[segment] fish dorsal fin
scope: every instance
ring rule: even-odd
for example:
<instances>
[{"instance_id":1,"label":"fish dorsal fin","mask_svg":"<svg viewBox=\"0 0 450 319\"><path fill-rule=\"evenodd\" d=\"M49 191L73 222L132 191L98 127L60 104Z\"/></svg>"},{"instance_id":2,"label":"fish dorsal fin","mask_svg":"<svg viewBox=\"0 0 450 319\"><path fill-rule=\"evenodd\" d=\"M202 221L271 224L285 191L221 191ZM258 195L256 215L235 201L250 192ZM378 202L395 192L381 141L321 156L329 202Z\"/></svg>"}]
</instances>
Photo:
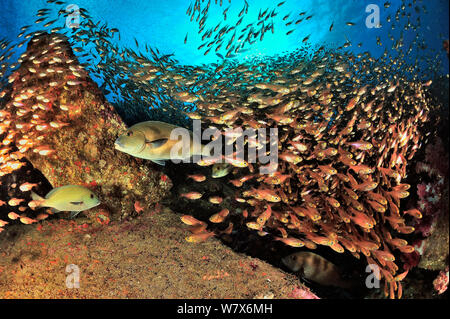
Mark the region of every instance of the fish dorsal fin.
<instances>
[{"instance_id":1,"label":"fish dorsal fin","mask_svg":"<svg viewBox=\"0 0 450 319\"><path fill-rule=\"evenodd\" d=\"M47 199L54 193L60 189L61 188L54 188L44 197Z\"/></svg>"},{"instance_id":2,"label":"fish dorsal fin","mask_svg":"<svg viewBox=\"0 0 450 319\"><path fill-rule=\"evenodd\" d=\"M152 148L157 148L165 144L168 140L167 138L162 138L164 139L159 139L152 141L150 141L146 140L146 145L150 146Z\"/></svg>"}]
</instances>

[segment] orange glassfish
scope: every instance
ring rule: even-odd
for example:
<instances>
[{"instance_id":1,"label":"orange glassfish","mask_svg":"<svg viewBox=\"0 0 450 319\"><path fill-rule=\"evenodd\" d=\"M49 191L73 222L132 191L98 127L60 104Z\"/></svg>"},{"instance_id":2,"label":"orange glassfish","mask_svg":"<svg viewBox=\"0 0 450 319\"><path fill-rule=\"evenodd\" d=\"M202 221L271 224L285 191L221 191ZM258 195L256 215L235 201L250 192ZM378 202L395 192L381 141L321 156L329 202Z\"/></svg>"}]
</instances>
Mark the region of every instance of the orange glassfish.
<instances>
[{"instance_id":1,"label":"orange glassfish","mask_svg":"<svg viewBox=\"0 0 450 319\"><path fill-rule=\"evenodd\" d=\"M316 235L312 233L308 233L304 236L306 236L306 238L317 244L322 245L330 246L334 244L334 241L327 237Z\"/></svg>"},{"instance_id":2,"label":"orange glassfish","mask_svg":"<svg viewBox=\"0 0 450 319\"><path fill-rule=\"evenodd\" d=\"M199 174L195 175L188 175L187 177L192 179L197 182L202 182L206 180L206 176Z\"/></svg>"},{"instance_id":3,"label":"orange glassfish","mask_svg":"<svg viewBox=\"0 0 450 319\"><path fill-rule=\"evenodd\" d=\"M191 226L190 225L188 229L191 233L196 234L201 233L205 231L207 227L207 224L205 223L203 224L196 224Z\"/></svg>"},{"instance_id":4,"label":"orange glassfish","mask_svg":"<svg viewBox=\"0 0 450 319\"><path fill-rule=\"evenodd\" d=\"M422 218L422 214L419 210L415 209L412 209L405 211L404 214L408 214L414 217L419 219Z\"/></svg>"},{"instance_id":5,"label":"orange glassfish","mask_svg":"<svg viewBox=\"0 0 450 319\"><path fill-rule=\"evenodd\" d=\"M47 145L43 145L38 147L37 147L33 149L33 152L38 153L40 154L38 155L46 156L54 153L56 151L49 146Z\"/></svg>"},{"instance_id":6,"label":"orange glassfish","mask_svg":"<svg viewBox=\"0 0 450 319\"><path fill-rule=\"evenodd\" d=\"M329 175L333 175L337 173L337 170L335 169L330 165L318 165L318 167L324 174Z\"/></svg>"},{"instance_id":7,"label":"orange glassfish","mask_svg":"<svg viewBox=\"0 0 450 319\"><path fill-rule=\"evenodd\" d=\"M25 192L31 190L33 188L38 186L39 185L35 183L35 184L30 183L26 182L26 183L21 184L19 188L21 191Z\"/></svg>"},{"instance_id":8,"label":"orange glassfish","mask_svg":"<svg viewBox=\"0 0 450 319\"><path fill-rule=\"evenodd\" d=\"M194 192L191 192L180 194L180 196L190 199L194 200L198 199L202 197L202 194L198 192L192 191Z\"/></svg>"},{"instance_id":9,"label":"orange glassfish","mask_svg":"<svg viewBox=\"0 0 450 319\"><path fill-rule=\"evenodd\" d=\"M4 227L5 225L9 223L10 222L4 221L0 219L0 227Z\"/></svg>"},{"instance_id":10,"label":"orange glassfish","mask_svg":"<svg viewBox=\"0 0 450 319\"><path fill-rule=\"evenodd\" d=\"M18 214L14 212L10 212L9 214L8 212L8 218L12 219L10 220L15 220L19 218L21 216L19 215Z\"/></svg>"},{"instance_id":11,"label":"orange glassfish","mask_svg":"<svg viewBox=\"0 0 450 319\"><path fill-rule=\"evenodd\" d=\"M217 196L213 196L209 198L209 202L213 203L214 204L219 204L223 201L222 197Z\"/></svg>"},{"instance_id":12,"label":"orange glassfish","mask_svg":"<svg viewBox=\"0 0 450 319\"><path fill-rule=\"evenodd\" d=\"M250 166L249 165L245 160L237 158L234 158L234 156L224 157L225 161L233 166L241 168L246 167Z\"/></svg>"},{"instance_id":13,"label":"orange glassfish","mask_svg":"<svg viewBox=\"0 0 450 319\"><path fill-rule=\"evenodd\" d=\"M28 206L33 209L39 206L42 202L42 200L33 200L29 202L28 201Z\"/></svg>"},{"instance_id":14,"label":"orange glassfish","mask_svg":"<svg viewBox=\"0 0 450 319\"><path fill-rule=\"evenodd\" d=\"M284 238L278 237L274 237L275 240L280 241L287 245L294 247L302 247L306 244L303 241L296 238L290 237Z\"/></svg>"},{"instance_id":15,"label":"orange glassfish","mask_svg":"<svg viewBox=\"0 0 450 319\"><path fill-rule=\"evenodd\" d=\"M358 174L364 174L362 175L370 174L374 172L374 169L371 168L365 165L364 165L360 164L362 165L349 166L351 170Z\"/></svg>"},{"instance_id":16,"label":"orange glassfish","mask_svg":"<svg viewBox=\"0 0 450 319\"><path fill-rule=\"evenodd\" d=\"M219 213L217 213L210 216L209 220L213 223L220 223L224 221L225 219L226 218Z\"/></svg>"},{"instance_id":17,"label":"orange glassfish","mask_svg":"<svg viewBox=\"0 0 450 319\"><path fill-rule=\"evenodd\" d=\"M135 208L136 213L138 213L138 214L144 210L139 201L135 201L134 206L134 210Z\"/></svg>"},{"instance_id":18,"label":"orange glassfish","mask_svg":"<svg viewBox=\"0 0 450 319\"><path fill-rule=\"evenodd\" d=\"M383 205L385 205L387 204L387 200L381 194L368 191L370 192L367 193L367 197L371 198L370 199L375 201Z\"/></svg>"},{"instance_id":19,"label":"orange glassfish","mask_svg":"<svg viewBox=\"0 0 450 319\"><path fill-rule=\"evenodd\" d=\"M37 219L38 221L46 219L49 215L44 213L40 213L42 214L38 214L36 217L36 221Z\"/></svg>"},{"instance_id":20,"label":"orange glassfish","mask_svg":"<svg viewBox=\"0 0 450 319\"><path fill-rule=\"evenodd\" d=\"M355 187L356 190L362 191L366 192L371 191L377 187L378 185L378 183L371 180L368 181L363 183Z\"/></svg>"},{"instance_id":21,"label":"orange glassfish","mask_svg":"<svg viewBox=\"0 0 450 319\"><path fill-rule=\"evenodd\" d=\"M30 217L20 217L20 221L24 224L31 224L37 222L37 220L29 218Z\"/></svg>"},{"instance_id":22,"label":"orange glassfish","mask_svg":"<svg viewBox=\"0 0 450 319\"><path fill-rule=\"evenodd\" d=\"M383 213L386 211L386 207L379 203L375 201L367 200L366 201L374 210L378 212Z\"/></svg>"},{"instance_id":23,"label":"orange glassfish","mask_svg":"<svg viewBox=\"0 0 450 319\"><path fill-rule=\"evenodd\" d=\"M252 190L254 194L253 196L258 199L264 199L271 202L280 202L281 200L281 198L277 195L275 190L269 189L256 189L252 188Z\"/></svg>"},{"instance_id":24,"label":"orange glassfish","mask_svg":"<svg viewBox=\"0 0 450 319\"><path fill-rule=\"evenodd\" d=\"M356 211L353 211L355 215L356 216L350 216L350 219L355 223L363 228L368 229L370 229L374 227L374 221L368 216L363 213L360 213Z\"/></svg>"},{"instance_id":25,"label":"orange glassfish","mask_svg":"<svg viewBox=\"0 0 450 319\"><path fill-rule=\"evenodd\" d=\"M220 234L228 234L228 235L232 233L233 227L233 223L230 222L228 226L224 230L220 231Z\"/></svg>"},{"instance_id":26,"label":"orange glassfish","mask_svg":"<svg viewBox=\"0 0 450 319\"><path fill-rule=\"evenodd\" d=\"M340 205L339 200L338 202L335 198L329 197L325 197L326 201L332 206L336 208L340 207Z\"/></svg>"},{"instance_id":27,"label":"orange glassfish","mask_svg":"<svg viewBox=\"0 0 450 319\"><path fill-rule=\"evenodd\" d=\"M211 237L215 236L215 233L213 232L205 232L203 233L199 233L188 236L185 239L186 241L194 243L199 243L204 242L207 240Z\"/></svg>"},{"instance_id":28,"label":"orange glassfish","mask_svg":"<svg viewBox=\"0 0 450 319\"><path fill-rule=\"evenodd\" d=\"M210 221L214 223L219 223L223 222L228 215L229 214L229 210L225 208L219 212L213 215L209 218Z\"/></svg>"},{"instance_id":29,"label":"orange glassfish","mask_svg":"<svg viewBox=\"0 0 450 319\"><path fill-rule=\"evenodd\" d=\"M361 150L370 150L373 146L370 142L364 141L357 141L355 142L349 142L348 144L356 149Z\"/></svg>"},{"instance_id":30,"label":"orange glassfish","mask_svg":"<svg viewBox=\"0 0 450 319\"><path fill-rule=\"evenodd\" d=\"M272 213L271 205L267 205L267 209L262 213L258 216L257 221L258 224L263 225L266 223L266 222L270 217Z\"/></svg>"},{"instance_id":31,"label":"orange glassfish","mask_svg":"<svg viewBox=\"0 0 450 319\"><path fill-rule=\"evenodd\" d=\"M188 215L184 215L180 217L183 223L184 223L191 226L199 224L206 224L203 222L198 220L192 216Z\"/></svg>"},{"instance_id":32,"label":"orange glassfish","mask_svg":"<svg viewBox=\"0 0 450 319\"><path fill-rule=\"evenodd\" d=\"M246 225L248 228L255 230L261 230L262 228L262 227L259 223L255 222L247 222Z\"/></svg>"},{"instance_id":33,"label":"orange glassfish","mask_svg":"<svg viewBox=\"0 0 450 319\"><path fill-rule=\"evenodd\" d=\"M13 198L9 200L8 203L9 206L15 206L19 205L23 200L24 202L24 199Z\"/></svg>"}]
</instances>

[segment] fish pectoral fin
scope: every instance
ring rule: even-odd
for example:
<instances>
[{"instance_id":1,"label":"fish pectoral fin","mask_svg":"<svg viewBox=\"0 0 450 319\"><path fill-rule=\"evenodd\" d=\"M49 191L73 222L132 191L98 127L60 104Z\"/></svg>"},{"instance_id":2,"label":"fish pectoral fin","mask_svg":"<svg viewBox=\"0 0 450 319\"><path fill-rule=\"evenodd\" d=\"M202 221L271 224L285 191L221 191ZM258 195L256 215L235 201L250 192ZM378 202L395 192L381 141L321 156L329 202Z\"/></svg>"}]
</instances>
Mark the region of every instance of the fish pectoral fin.
<instances>
[{"instance_id":1,"label":"fish pectoral fin","mask_svg":"<svg viewBox=\"0 0 450 319\"><path fill-rule=\"evenodd\" d=\"M81 211L71 211L70 214L70 219L74 219Z\"/></svg>"},{"instance_id":2,"label":"fish pectoral fin","mask_svg":"<svg viewBox=\"0 0 450 319\"><path fill-rule=\"evenodd\" d=\"M83 201L78 201L80 202L69 202L70 204L75 205L82 205L83 203Z\"/></svg>"},{"instance_id":3,"label":"fish pectoral fin","mask_svg":"<svg viewBox=\"0 0 450 319\"><path fill-rule=\"evenodd\" d=\"M152 148L157 148L165 144L166 142L167 144L168 139L166 138L162 139L160 139L152 141L150 141L146 140L146 144L150 146Z\"/></svg>"},{"instance_id":4,"label":"fish pectoral fin","mask_svg":"<svg viewBox=\"0 0 450 319\"><path fill-rule=\"evenodd\" d=\"M153 160L151 161L159 165L164 166L165 166L165 161L163 160Z\"/></svg>"}]
</instances>

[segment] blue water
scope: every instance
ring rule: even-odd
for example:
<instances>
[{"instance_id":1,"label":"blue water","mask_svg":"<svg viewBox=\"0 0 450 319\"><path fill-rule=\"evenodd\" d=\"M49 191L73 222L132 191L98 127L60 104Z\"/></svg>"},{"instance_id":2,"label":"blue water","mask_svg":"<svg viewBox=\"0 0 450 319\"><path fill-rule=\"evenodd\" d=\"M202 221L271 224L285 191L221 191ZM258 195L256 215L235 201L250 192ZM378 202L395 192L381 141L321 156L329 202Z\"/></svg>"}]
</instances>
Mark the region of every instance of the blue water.
<instances>
[{"instance_id":1,"label":"blue water","mask_svg":"<svg viewBox=\"0 0 450 319\"><path fill-rule=\"evenodd\" d=\"M392 51L392 42L387 38L390 32L397 40L408 17L401 17L400 22L394 20L395 11L403 4L400 0L390 0L391 5L387 9L382 5L387 1L337 0L288 0L278 8L277 4L281 1L261 0L248 0L248 11L239 28L243 28L251 22L257 22L258 12L268 9L276 8L277 15L268 21L273 21L275 33L267 31L262 42L258 40L251 46L247 44L248 51L236 54L236 60L243 61L258 56L282 54L294 50L301 46L303 37L311 34L308 43L314 46L328 45L338 47L348 40L353 44L346 49L355 53L369 51L374 58L379 57L385 50ZM135 38L141 44L147 44L158 49L163 54L172 54L182 64L197 65L220 61L213 48L205 57L205 49L201 50L196 49L203 43L198 31L198 23L195 19L191 22L186 12L191 2L187 0L151 0L147 1L115 0L79 0L66 2L75 4L88 10L94 21L100 20L107 23L109 28L119 28L121 35L120 45L136 49ZM413 7L418 6L420 13L410 9L412 13L410 20L414 24L419 15L421 20L420 34L426 41L426 52L419 52L420 56L437 52L444 62L440 73L448 73L448 61L442 48L442 41L449 38L448 0L433 0L421 1L417 0ZM2 0L0 4L0 37L19 42L15 37L24 25L34 24L36 11L45 7L53 8L60 7L52 4L47 4L45 0ZM244 0L223 0L222 8L212 0L204 29L213 28L222 20L220 28L226 25L234 25L239 19L238 15L244 6ZM368 4L377 4L380 9L381 28L366 28L365 21L368 15L365 9ZM301 11L307 11L304 16L313 15L312 19L285 27L286 22L292 19L296 21ZM416 34L413 30L403 31L405 52ZM390 14L397 27L393 31L385 19ZM225 56L226 52L224 47L234 31L227 33L228 38L219 53ZM60 17L59 21L52 27L64 25L64 18ZM223 21L223 11L228 7L227 20ZM382 47L376 44L376 36L380 37ZM281 20L287 13L292 13L286 21ZM346 26L347 21L355 22L355 26ZM288 36L286 32L292 29L296 30ZM328 31L332 22L334 26L332 32ZM183 44L186 34L188 34L187 44ZM202 8L206 7L207 1L202 1ZM423 12L422 6L426 7L427 13ZM416 53L412 52L411 58L415 58ZM360 41L363 45L358 48Z\"/></svg>"}]
</instances>

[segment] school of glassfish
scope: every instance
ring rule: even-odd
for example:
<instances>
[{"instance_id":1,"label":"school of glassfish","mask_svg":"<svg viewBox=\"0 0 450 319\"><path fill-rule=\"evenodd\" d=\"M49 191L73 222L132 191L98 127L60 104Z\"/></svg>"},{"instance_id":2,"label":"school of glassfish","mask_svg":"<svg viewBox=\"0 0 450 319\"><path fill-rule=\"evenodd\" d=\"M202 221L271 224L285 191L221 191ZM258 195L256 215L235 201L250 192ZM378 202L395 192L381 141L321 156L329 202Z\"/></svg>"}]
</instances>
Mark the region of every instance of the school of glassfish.
<instances>
[{"instance_id":1,"label":"school of glassfish","mask_svg":"<svg viewBox=\"0 0 450 319\"><path fill-rule=\"evenodd\" d=\"M25 40L17 45L5 40L0 41L2 52L0 73L2 77L11 69L8 79L13 89L1 91L0 96L5 102L0 112L0 177L24 166L23 159L29 151L44 156L55 156L55 150L42 143L46 135L70 125L71 117L78 111L76 105L54 105L54 95L82 84L90 72L103 79L102 89L118 92L128 102L144 100L150 107L173 108L180 110L191 119L199 119L220 129L277 127L279 131L277 172L267 175L257 173L260 165L225 157L226 164L212 165L212 178L220 178L232 175L227 181L236 188L236 207L242 207L242 219L246 226L262 236L269 234L286 245L314 249L319 245L328 246L339 254L348 251L357 258L365 257L368 263L378 265L381 271L379 279L385 279L385 293L392 298L402 296L402 278L395 254L414 252L414 247L408 244L406 235L414 231L414 220L423 216L416 208L404 209L401 200L408 197L407 166L430 133L425 130L428 114L438 106L426 90L433 81L422 82L415 74L419 65L405 66L401 39L394 42L392 48L400 53L395 58L386 52L377 60L368 53L355 55L341 51L349 42L337 50L318 48L311 57L302 48L286 57L268 58L263 61L242 63L228 60L258 37L263 40L264 32L274 31L274 23L265 21L276 16L276 8L259 13L261 29L257 32L251 24L241 32L239 44L234 43L237 26L208 29L202 36L207 39L215 33L214 41L205 44L208 52L216 44L216 49L225 44L224 35L235 29L222 64L195 67L178 65L171 57L145 46L152 58L125 48L120 48L111 41L118 30L93 22L86 9L79 9L83 18L80 27L67 33L67 37L57 34L64 30L58 27L50 30L52 37L45 51L27 50L15 64L7 62L15 46L21 47L28 41L38 43L45 31L27 31L31 26L24 26L19 38L24 36ZM88 190L70 185L78 190L54 199L60 192L55 189L44 198L36 196L27 205L32 208L43 206L79 211L99 205L97 197ZM80 53L88 41L95 43L100 63L79 65L77 61L65 57L60 50L66 39L76 45L73 50ZM187 241L198 243L214 236L215 232L207 230L208 224L184 214L180 219L191 228ZM196 0L186 13L193 18L198 11L199 35L203 32L211 1L202 9L203 1ZM223 233L231 233L234 225L226 219L235 212L224 209L208 218L212 224L229 223ZM192 201L207 197L211 203L219 205L223 199L192 191L180 195ZM42 214L33 219L10 212L8 218L30 224L46 217ZM404 1L395 18L397 22L413 8L414 1ZM12 198L0 204L13 207L24 204L24 199ZM36 24L45 22L51 9L40 9ZM245 143L260 148L267 147L269 143L246 138ZM205 175L192 174L187 177L200 184L206 180ZM24 183L19 187L22 192L32 191L36 184ZM407 29L420 28L420 22L413 26L408 18ZM314 16L301 13L300 20L309 20ZM0 219L0 233L8 222ZM143 147L152 146L155 141L144 141ZM215 164L206 160L197 164L204 166ZM246 1L240 16L247 13L248 5ZM232 142L239 137L225 132ZM57 21L49 21L43 25L47 29ZM62 1L47 0L51 4L62 5ZM158 137L156 142L165 144L168 140ZM68 16L62 8L57 15ZM21 63L21 74L15 68ZM156 163L161 157L151 157Z\"/></svg>"}]
</instances>

